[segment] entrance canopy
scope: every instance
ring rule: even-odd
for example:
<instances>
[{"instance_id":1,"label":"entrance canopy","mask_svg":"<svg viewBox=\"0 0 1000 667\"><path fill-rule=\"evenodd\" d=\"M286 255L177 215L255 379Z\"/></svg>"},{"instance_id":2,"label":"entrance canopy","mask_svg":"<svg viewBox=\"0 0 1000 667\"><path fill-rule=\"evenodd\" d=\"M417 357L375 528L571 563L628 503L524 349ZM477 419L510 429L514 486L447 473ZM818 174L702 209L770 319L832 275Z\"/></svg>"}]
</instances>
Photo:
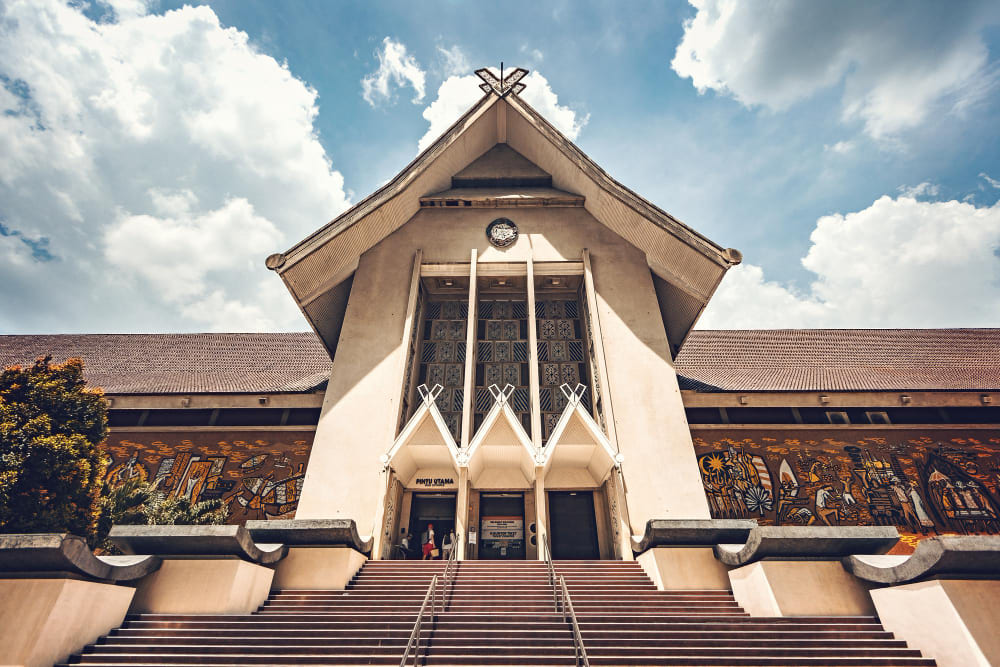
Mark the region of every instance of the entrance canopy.
<instances>
[{"instance_id":1,"label":"entrance canopy","mask_svg":"<svg viewBox=\"0 0 1000 667\"><path fill-rule=\"evenodd\" d=\"M620 465L623 459L622 455L615 452L609 440L581 403L586 388L581 383L573 390L567 383L560 387L568 402L541 455L545 487L549 489L574 489L598 487L606 480L614 467Z\"/></svg>"},{"instance_id":2,"label":"entrance canopy","mask_svg":"<svg viewBox=\"0 0 1000 667\"><path fill-rule=\"evenodd\" d=\"M530 438L507 401L515 389L508 383L502 390L493 384L489 389L495 400L493 407L486 415L477 433L470 443L468 454L469 479L473 487L479 489L528 489L533 485L535 478L536 452Z\"/></svg>"},{"instance_id":3,"label":"entrance canopy","mask_svg":"<svg viewBox=\"0 0 1000 667\"><path fill-rule=\"evenodd\" d=\"M394 470L406 488L451 489L457 488L459 474L459 452L452 435L434 401L443 389L440 384L429 390L422 384L418 389L423 400L386 455L382 455L382 463Z\"/></svg>"}]
</instances>

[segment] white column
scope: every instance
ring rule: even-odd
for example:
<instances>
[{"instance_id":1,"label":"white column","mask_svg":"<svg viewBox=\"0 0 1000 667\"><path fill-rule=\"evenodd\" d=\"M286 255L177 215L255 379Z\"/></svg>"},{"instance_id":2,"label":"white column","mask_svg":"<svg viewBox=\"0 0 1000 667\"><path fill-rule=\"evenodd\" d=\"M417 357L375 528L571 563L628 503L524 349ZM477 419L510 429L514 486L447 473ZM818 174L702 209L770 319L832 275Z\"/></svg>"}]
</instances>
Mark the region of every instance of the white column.
<instances>
[{"instance_id":1,"label":"white column","mask_svg":"<svg viewBox=\"0 0 1000 667\"><path fill-rule=\"evenodd\" d=\"M477 261L478 253L477 249L472 249L470 262L466 352L461 438L460 447L464 450L469 446L473 417L473 396L474 390L475 360L477 355L476 344L477 288Z\"/></svg>"},{"instance_id":2,"label":"white column","mask_svg":"<svg viewBox=\"0 0 1000 667\"><path fill-rule=\"evenodd\" d=\"M469 485L468 480L468 467L463 465L459 469L459 475L456 506L456 535L459 540L457 559L464 560L466 556L466 547L468 536L469 494L468 489Z\"/></svg>"},{"instance_id":3,"label":"white column","mask_svg":"<svg viewBox=\"0 0 1000 667\"><path fill-rule=\"evenodd\" d=\"M537 322L535 313L536 301L533 260L529 257L527 261L528 333L529 390L531 411L531 436L533 445L538 451L541 447L542 435L540 405L540 391L539 366L537 348Z\"/></svg>"}]
</instances>

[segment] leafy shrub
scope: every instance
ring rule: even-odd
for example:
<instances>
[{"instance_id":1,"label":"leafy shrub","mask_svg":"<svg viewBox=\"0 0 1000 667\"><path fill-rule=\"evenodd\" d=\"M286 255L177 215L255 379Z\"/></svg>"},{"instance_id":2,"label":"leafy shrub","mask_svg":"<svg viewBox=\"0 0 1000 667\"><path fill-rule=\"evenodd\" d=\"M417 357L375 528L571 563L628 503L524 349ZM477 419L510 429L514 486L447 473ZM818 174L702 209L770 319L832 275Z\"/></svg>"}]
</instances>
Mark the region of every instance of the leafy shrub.
<instances>
[{"instance_id":1,"label":"leafy shrub","mask_svg":"<svg viewBox=\"0 0 1000 667\"><path fill-rule=\"evenodd\" d=\"M99 500L106 463L99 447L107 435L107 404L100 389L88 388L83 377L83 361L69 358L64 364L52 364L49 356L37 360L29 367L13 366L0 371L0 532L68 532L94 539L96 532L99 510Z\"/></svg>"}]
</instances>

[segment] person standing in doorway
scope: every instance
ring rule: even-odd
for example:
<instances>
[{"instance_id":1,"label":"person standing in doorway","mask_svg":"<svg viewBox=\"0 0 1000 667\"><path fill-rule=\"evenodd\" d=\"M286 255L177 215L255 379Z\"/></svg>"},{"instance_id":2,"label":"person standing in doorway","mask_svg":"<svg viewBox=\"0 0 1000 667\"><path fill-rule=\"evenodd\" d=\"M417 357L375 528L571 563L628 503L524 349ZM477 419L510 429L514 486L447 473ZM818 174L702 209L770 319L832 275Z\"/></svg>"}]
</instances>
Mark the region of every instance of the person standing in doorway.
<instances>
[{"instance_id":1,"label":"person standing in doorway","mask_svg":"<svg viewBox=\"0 0 1000 667\"><path fill-rule=\"evenodd\" d=\"M422 549L422 559L426 560L432 558L432 551L436 548L433 524L428 523L426 530L422 534L421 539Z\"/></svg>"},{"instance_id":2,"label":"person standing in doorway","mask_svg":"<svg viewBox=\"0 0 1000 667\"><path fill-rule=\"evenodd\" d=\"M443 538L441 547L442 559L449 560L455 543L455 533L453 529Z\"/></svg>"}]
</instances>

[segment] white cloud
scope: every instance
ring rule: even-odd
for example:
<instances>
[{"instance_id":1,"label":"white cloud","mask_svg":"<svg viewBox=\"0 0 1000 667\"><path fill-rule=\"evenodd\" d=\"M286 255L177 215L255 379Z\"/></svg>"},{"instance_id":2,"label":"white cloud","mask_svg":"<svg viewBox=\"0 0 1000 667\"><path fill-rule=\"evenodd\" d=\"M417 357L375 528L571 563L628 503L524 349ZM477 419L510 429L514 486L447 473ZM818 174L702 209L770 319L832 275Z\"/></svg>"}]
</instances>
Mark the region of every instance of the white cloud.
<instances>
[{"instance_id":1,"label":"white cloud","mask_svg":"<svg viewBox=\"0 0 1000 667\"><path fill-rule=\"evenodd\" d=\"M855 146L854 142L850 141L839 141L831 145L824 145L824 150L830 152L836 153L844 156L854 150Z\"/></svg>"},{"instance_id":2,"label":"white cloud","mask_svg":"<svg viewBox=\"0 0 1000 667\"><path fill-rule=\"evenodd\" d=\"M520 48L520 52L525 55L531 58L534 62L538 63L544 61L544 53L540 50L536 48L530 48L527 44L523 44Z\"/></svg>"},{"instance_id":3,"label":"white cloud","mask_svg":"<svg viewBox=\"0 0 1000 667\"><path fill-rule=\"evenodd\" d=\"M752 264L731 269L700 322L700 328L933 327L1000 326L1000 205L981 207L957 201L927 202L904 196L894 199L884 195L865 210L845 215L836 214L820 218L811 236L812 246L801 263L817 277L804 293L765 279L761 268Z\"/></svg>"},{"instance_id":4,"label":"white cloud","mask_svg":"<svg viewBox=\"0 0 1000 667\"><path fill-rule=\"evenodd\" d=\"M938 195L940 191L940 187L936 184L928 182L923 182L915 186L900 186L896 189L905 197L913 198L922 197L934 197Z\"/></svg>"},{"instance_id":5,"label":"white cloud","mask_svg":"<svg viewBox=\"0 0 1000 667\"><path fill-rule=\"evenodd\" d=\"M996 189L1000 189L1000 180L994 179L984 172L980 172L979 177L985 180L992 188Z\"/></svg>"},{"instance_id":6,"label":"white cloud","mask_svg":"<svg viewBox=\"0 0 1000 667\"><path fill-rule=\"evenodd\" d=\"M52 0L12 0L0 5L0 72L9 83L0 99L0 219L7 229L46 246L53 260L35 258L18 237L4 237L1 252L22 264L0 263L0 331L107 331L275 328L304 328L305 324L289 296L271 297L284 291L279 280L263 268L263 258L292 244L347 207L342 175L333 169L315 133L317 92L293 76L286 67L253 48L244 32L222 26L209 6L187 7L160 15L143 15L144 2L114 2L116 20L93 22L76 7Z\"/></svg>"},{"instance_id":7,"label":"white cloud","mask_svg":"<svg viewBox=\"0 0 1000 667\"><path fill-rule=\"evenodd\" d=\"M206 284L214 284L216 280L206 280L210 273L223 278L225 273L242 270L248 258L265 256L282 242L282 236L273 223L255 214L253 206L244 198L227 200L219 209L199 214L192 214L189 206L194 196L188 192L171 200L160 209L172 217L158 217L151 215L125 215L105 229L104 236L105 257L118 267L147 280L153 289L169 301L181 303L206 294ZM251 262L251 268L259 270L259 263Z\"/></svg>"},{"instance_id":8,"label":"white cloud","mask_svg":"<svg viewBox=\"0 0 1000 667\"><path fill-rule=\"evenodd\" d=\"M393 41L390 37L384 37L381 50L375 52L380 66L373 72L365 76L361 81L363 98L373 107L393 100L395 90L408 85L413 88L415 95L412 101L416 104L423 100L425 93L425 73L413 55L408 55L406 46L400 42Z\"/></svg>"},{"instance_id":9,"label":"white cloud","mask_svg":"<svg viewBox=\"0 0 1000 667\"><path fill-rule=\"evenodd\" d=\"M418 153L427 148L483 95L478 86L482 81L475 75L449 77L439 86L437 99L424 109L422 116L431 124L418 143ZM522 81L526 86L520 97L529 104L571 140L575 140L589 119L589 115L579 116L573 109L560 104L547 79L536 71L528 74ZM491 68L498 74L497 68Z\"/></svg>"},{"instance_id":10,"label":"white cloud","mask_svg":"<svg viewBox=\"0 0 1000 667\"><path fill-rule=\"evenodd\" d=\"M449 48L438 46L437 49L443 61L443 68L444 77L459 76L468 74L472 71L472 67L469 62L465 54L457 44Z\"/></svg>"},{"instance_id":11,"label":"white cloud","mask_svg":"<svg viewBox=\"0 0 1000 667\"><path fill-rule=\"evenodd\" d=\"M960 111L984 95L994 77L987 71L988 50L980 35L989 3L909 2L904 10L886 3L846 3L830 0L807 3L783 0L763 4L721 0L689 0L698 12L688 21L671 65L681 77L690 77L698 91L712 90L731 95L747 106L762 105L778 111L836 85L843 87L841 114L844 121L861 120L870 135L877 138L920 125L940 103L943 111Z\"/></svg>"}]
</instances>

